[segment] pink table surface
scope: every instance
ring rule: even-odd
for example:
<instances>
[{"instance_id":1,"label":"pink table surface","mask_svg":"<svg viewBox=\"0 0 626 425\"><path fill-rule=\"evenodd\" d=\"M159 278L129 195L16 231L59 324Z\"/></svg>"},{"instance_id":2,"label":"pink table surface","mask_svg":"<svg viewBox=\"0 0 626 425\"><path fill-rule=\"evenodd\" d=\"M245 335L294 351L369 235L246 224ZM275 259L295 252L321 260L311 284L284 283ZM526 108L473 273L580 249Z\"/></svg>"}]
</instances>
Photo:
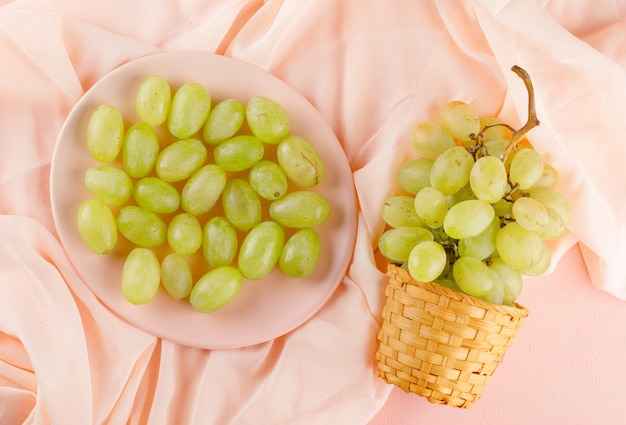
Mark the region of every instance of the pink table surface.
<instances>
[{"instance_id":1,"label":"pink table surface","mask_svg":"<svg viewBox=\"0 0 626 425\"><path fill-rule=\"evenodd\" d=\"M0 424L69 425L308 425L475 424L618 425L626 421L626 199L624 195L626 149L626 0L448 0L388 2L369 0L211 0L168 1L0 0ZM353 257L335 293L312 318L285 335L257 345L231 350L200 349L161 339L119 318L98 300L74 268L59 239L51 211L50 170L56 140L69 113L90 87L117 67L140 57L167 51L192 51L223 55L251 64L283 80L312 104L336 136L349 164L357 197L357 229ZM417 122L432 119L446 102L457 99L471 103L484 115L497 115L517 126L525 121L527 98L523 85L510 70L514 63L526 68L535 84L540 125L529 137L538 152L559 171L558 189L571 204L573 215L563 238L549 243L555 261L548 275L527 279L520 301L531 313L481 399L468 411L435 405L384 383L377 376L374 357L386 284L375 242L385 226L379 213L386 198L397 191L394 172L412 154L406 137Z\"/></svg>"}]
</instances>

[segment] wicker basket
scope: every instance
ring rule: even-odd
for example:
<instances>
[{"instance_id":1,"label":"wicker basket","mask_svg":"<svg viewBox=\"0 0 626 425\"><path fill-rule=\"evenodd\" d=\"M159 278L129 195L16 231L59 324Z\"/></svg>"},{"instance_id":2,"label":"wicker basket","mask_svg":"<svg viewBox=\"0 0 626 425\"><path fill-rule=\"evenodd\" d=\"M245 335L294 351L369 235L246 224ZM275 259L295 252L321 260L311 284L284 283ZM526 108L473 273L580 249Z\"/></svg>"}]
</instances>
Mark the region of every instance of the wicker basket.
<instances>
[{"instance_id":1,"label":"wicker basket","mask_svg":"<svg viewBox=\"0 0 626 425\"><path fill-rule=\"evenodd\" d=\"M496 368L501 362L517 331L522 325L528 313L527 309L519 305L511 306L494 305L433 283L416 282L405 269L390 264L387 273L389 280L385 293L386 299L382 315L383 323L378 337L379 345L376 355L379 376L388 383L397 385L405 391L425 396L430 402L464 408L471 407L480 397Z\"/></svg>"}]
</instances>

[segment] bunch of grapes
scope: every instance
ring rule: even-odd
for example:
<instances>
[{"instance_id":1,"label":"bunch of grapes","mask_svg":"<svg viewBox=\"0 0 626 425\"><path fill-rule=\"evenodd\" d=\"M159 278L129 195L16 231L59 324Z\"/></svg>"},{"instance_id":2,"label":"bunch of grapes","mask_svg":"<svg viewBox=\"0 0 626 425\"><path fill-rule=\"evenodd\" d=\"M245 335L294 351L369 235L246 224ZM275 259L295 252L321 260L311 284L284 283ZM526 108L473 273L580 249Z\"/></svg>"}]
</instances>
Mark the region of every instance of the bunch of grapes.
<instances>
[{"instance_id":1,"label":"bunch of grapes","mask_svg":"<svg viewBox=\"0 0 626 425\"><path fill-rule=\"evenodd\" d=\"M516 66L512 69L524 82L529 94L528 122L519 131L493 117L481 117L473 107L461 101L450 102L441 109L439 122L418 123L411 132L411 141L419 159L407 161L398 169L397 182L404 193L389 197L382 208L382 216L389 228L379 237L378 246L383 256L391 262L406 268L416 281L434 282L495 304L512 305L522 290L523 275L536 276L546 272L551 263L551 254L544 241L559 238L570 219L570 208L564 197L554 190L558 177L555 168L546 163L525 137L528 131L539 124L536 115L532 82L524 70Z\"/></svg>"},{"instance_id":2,"label":"bunch of grapes","mask_svg":"<svg viewBox=\"0 0 626 425\"><path fill-rule=\"evenodd\" d=\"M126 255L121 278L121 289L126 299L135 304L145 304L155 296L161 286L176 300L188 299L192 307L201 312L215 311L230 302L240 290L243 279L258 280L264 278L276 265L288 277L303 278L315 269L321 250L321 240L315 228L325 222L330 214L331 206L322 194L311 189L320 184L325 175L325 166L319 154L309 141L290 132L290 121L283 107L271 98L256 96L244 103L235 98L225 99L213 105L207 88L195 82L183 84L173 95L169 83L161 77L153 76L144 80L136 94L135 107L139 120L127 126L119 109L109 104L98 105L90 117L86 134L88 152L100 163L88 169L84 176L84 184L93 197L82 202L78 209L77 226L84 241L94 253ZM118 232L130 244L131 250L118 249ZM203 270L199 277L193 273L194 269Z\"/></svg>"}]
</instances>

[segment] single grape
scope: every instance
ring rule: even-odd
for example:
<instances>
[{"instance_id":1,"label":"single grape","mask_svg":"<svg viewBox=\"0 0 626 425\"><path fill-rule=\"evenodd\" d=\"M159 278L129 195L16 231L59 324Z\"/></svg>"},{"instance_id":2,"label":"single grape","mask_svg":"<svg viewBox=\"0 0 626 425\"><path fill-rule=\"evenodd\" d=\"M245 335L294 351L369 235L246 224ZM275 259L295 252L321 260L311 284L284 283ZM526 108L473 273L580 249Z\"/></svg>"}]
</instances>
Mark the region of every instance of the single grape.
<instances>
[{"instance_id":1,"label":"single grape","mask_svg":"<svg viewBox=\"0 0 626 425\"><path fill-rule=\"evenodd\" d=\"M251 168L249 175L249 183L258 195L265 199L270 200L279 199L287 193L288 189L288 181L285 173L278 163L267 160L261 160Z\"/></svg>"},{"instance_id":2,"label":"single grape","mask_svg":"<svg viewBox=\"0 0 626 425\"><path fill-rule=\"evenodd\" d=\"M490 224L480 233L474 236L462 239L458 243L458 252L460 256L467 256L482 260L491 255L496 249L496 240L500 227L500 218L495 215Z\"/></svg>"},{"instance_id":3,"label":"single grape","mask_svg":"<svg viewBox=\"0 0 626 425\"><path fill-rule=\"evenodd\" d=\"M136 111L142 121L152 126L159 126L165 122L169 113L171 102L171 89L167 81L163 78L159 76L150 76L143 81L138 90L135 101L135 105Z\"/></svg>"},{"instance_id":4,"label":"single grape","mask_svg":"<svg viewBox=\"0 0 626 425\"><path fill-rule=\"evenodd\" d=\"M475 109L470 105L461 101L452 101L445 105L440 112L440 121L442 128L456 139L466 142L466 145L472 145L481 128L480 125L480 119Z\"/></svg>"},{"instance_id":5,"label":"single grape","mask_svg":"<svg viewBox=\"0 0 626 425\"><path fill-rule=\"evenodd\" d=\"M485 147L489 156L493 156L500 159L510 143L509 139L504 139L496 138L498 139L493 139L486 142L484 144Z\"/></svg>"},{"instance_id":6,"label":"single grape","mask_svg":"<svg viewBox=\"0 0 626 425\"><path fill-rule=\"evenodd\" d=\"M295 135L288 135L279 142L277 146L277 160L287 176L292 182L302 188L310 188L315 186L322 182L325 176L325 167L322 159L312 144L302 137Z\"/></svg>"},{"instance_id":7,"label":"single grape","mask_svg":"<svg viewBox=\"0 0 626 425\"><path fill-rule=\"evenodd\" d=\"M289 134L290 124L287 114L280 104L273 100L262 96L256 96L249 100L246 109L246 119L249 127L253 134L265 143L276 144Z\"/></svg>"},{"instance_id":8,"label":"single grape","mask_svg":"<svg viewBox=\"0 0 626 425\"><path fill-rule=\"evenodd\" d=\"M496 241L497 251L499 255L509 266L522 273L541 261L544 253L544 245L539 236L535 233L525 229L516 222L509 222L498 233Z\"/></svg>"},{"instance_id":9,"label":"single grape","mask_svg":"<svg viewBox=\"0 0 626 425\"><path fill-rule=\"evenodd\" d=\"M149 176L141 179L134 185L133 196L138 205L154 213L161 214L171 213L177 210L180 204L180 195L176 188L171 184L156 177Z\"/></svg>"},{"instance_id":10,"label":"single grape","mask_svg":"<svg viewBox=\"0 0 626 425\"><path fill-rule=\"evenodd\" d=\"M118 214L116 222L118 229L126 239L140 247L151 248L158 247L166 240L167 234L167 225L159 216L152 212L140 207L131 205L128 205L121 208Z\"/></svg>"},{"instance_id":11,"label":"single grape","mask_svg":"<svg viewBox=\"0 0 626 425\"><path fill-rule=\"evenodd\" d=\"M547 225L541 228L537 233L541 239L546 240L552 240L557 238L561 236L564 232L566 227L563 219L560 214L553 209L548 207L546 209L548 213L549 220Z\"/></svg>"},{"instance_id":12,"label":"single grape","mask_svg":"<svg viewBox=\"0 0 626 425\"><path fill-rule=\"evenodd\" d=\"M453 272L454 280L461 290L467 294L480 298L486 296L493 288L495 284L495 280L491 271L484 262L472 257L460 257L455 262L453 266Z\"/></svg>"},{"instance_id":13,"label":"single grape","mask_svg":"<svg viewBox=\"0 0 626 425\"><path fill-rule=\"evenodd\" d=\"M322 195L316 192L310 191L296 191L287 194L280 199L274 201L270 204L269 211L270 217L279 224L284 227L293 228L316 227L324 223L328 218L331 212L331 206L327 199Z\"/></svg>"},{"instance_id":14,"label":"single grape","mask_svg":"<svg viewBox=\"0 0 626 425\"><path fill-rule=\"evenodd\" d=\"M285 236L283 228L275 222L271 221L264 221L252 228L245 237L240 248L237 261L238 267L243 276L251 280L258 280L263 278L272 270L279 260L284 244Z\"/></svg>"},{"instance_id":15,"label":"single grape","mask_svg":"<svg viewBox=\"0 0 626 425\"><path fill-rule=\"evenodd\" d=\"M490 203L494 203L504 197L507 187L507 173L504 164L499 158L492 156L484 156L475 161L470 173L469 181L472 191L478 199L486 201Z\"/></svg>"},{"instance_id":16,"label":"single grape","mask_svg":"<svg viewBox=\"0 0 626 425\"><path fill-rule=\"evenodd\" d=\"M482 142L487 143L493 140L499 139L501 140L505 139L509 139L511 135L511 130L503 125L497 125L500 124L504 124L504 122L497 117L489 116L481 116L479 120L482 137ZM487 128L485 127L490 126Z\"/></svg>"},{"instance_id":17,"label":"single grape","mask_svg":"<svg viewBox=\"0 0 626 425\"><path fill-rule=\"evenodd\" d=\"M222 192L222 205L226 217L234 227L242 231L248 231L256 225L260 223L262 218L262 208L260 200L258 196L247 181L239 178L228 180Z\"/></svg>"},{"instance_id":18,"label":"single grape","mask_svg":"<svg viewBox=\"0 0 626 425\"><path fill-rule=\"evenodd\" d=\"M383 220L390 226L394 228L405 227L423 227L425 224L419 217L416 212L414 204L415 202L415 198L410 196L400 195L395 195L386 200L382 207L381 212Z\"/></svg>"},{"instance_id":19,"label":"single grape","mask_svg":"<svg viewBox=\"0 0 626 425\"><path fill-rule=\"evenodd\" d=\"M459 146L455 146L443 152L434 162L431 170L430 179L431 186L439 190L446 195L452 195L468 184L471 170L474 164L474 159L470 153L463 147Z\"/></svg>"},{"instance_id":20,"label":"single grape","mask_svg":"<svg viewBox=\"0 0 626 425\"><path fill-rule=\"evenodd\" d=\"M215 216L210 219L205 225L203 231L202 249L205 260L212 268L229 265L234 261L238 248L238 239L236 231L232 224L225 217Z\"/></svg>"},{"instance_id":21,"label":"single grape","mask_svg":"<svg viewBox=\"0 0 626 425\"><path fill-rule=\"evenodd\" d=\"M279 268L285 275L295 278L302 278L308 276L315 268L319 259L321 248L321 239L318 233L314 230L310 228L303 228L294 233L285 243L279 258Z\"/></svg>"},{"instance_id":22,"label":"single grape","mask_svg":"<svg viewBox=\"0 0 626 425\"><path fill-rule=\"evenodd\" d=\"M428 226L432 228L440 228L443 224L444 218L448 210L447 200L444 194L436 188L430 187L426 187L422 189L415 195L413 207L418 217Z\"/></svg>"},{"instance_id":23,"label":"single grape","mask_svg":"<svg viewBox=\"0 0 626 425\"><path fill-rule=\"evenodd\" d=\"M558 181L558 173L556 169L552 165L544 163L543 172L541 176L535 183L532 187L541 187L554 188Z\"/></svg>"},{"instance_id":24,"label":"single grape","mask_svg":"<svg viewBox=\"0 0 626 425\"><path fill-rule=\"evenodd\" d=\"M417 154L422 158L430 161L434 161L446 150L457 145L452 136L445 131L439 124L432 122L423 122L414 126L410 135L412 145Z\"/></svg>"},{"instance_id":25,"label":"single grape","mask_svg":"<svg viewBox=\"0 0 626 425\"><path fill-rule=\"evenodd\" d=\"M498 274L490 270L493 277L494 284L492 289L480 298L489 303L499 305L503 304L505 291L504 284L502 280Z\"/></svg>"},{"instance_id":26,"label":"single grape","mask_svg":"<svg viewBox=\"0 0 626 425\"><path fill-rule=\"evenodd\" d=\"M460 189L455 193L451 195L446 195L446 201L449 208L458 203L462 201L469 200L476 200L477 198L473 192L469 183Z\"/></svg>"},{"instance_id":27,"label":"single grape","mask_svg":"<svg viewBox=\"0 0 626 425\"><path fill-rule=\"evenodd\" d=\"M462 292L462 291L458 286L455 281L451 278L441 278L441 277L433 281L436 283L447 288L457 292Z\"/></svg>"},{"instance_id":28,"label":"single grape","mask_svg":"<svg viewBox=\"0 0 626 425\"><path fill-rule=\"evenodd\" d=\"M445 250L442 245L435 241L424 241L418 243L410 252L408 260L408 269L411 276L416 280L422 282L430 282L438 278L443 271L447 263L447 256Z\"/></svg>"},{"instance_id":29,"label":"single grape","mask_svg":"<svg viewBox=\"0 0 626 425\"><path fill-rule=\"evenodd\" d=\"M257 137L249 135L239 135L226 140L216 146L213 153L215 162L219 166L226 171L236 172L246 170L250 168L262 159L264 152L264 145Z\"/></svg>"},{"instance_id":30,"label":"single grape","mask_svg":"<svg viewBox=\"0 0 626 425\"><path fill-rule=\"evenodd\" d=\"M509 169L509 175L510 181L513 185L517 185L520 189L525 190L530 188L542 177L544 165L542 158L534 149L524 148L515 153L511 161Z\"/></svg>"},{"instance_id":31,"label":"single grape","mask_svg":"<svg viewBox=\"0 0 626 425\"><path fill-rule=\"evenodd\" d=\"M80 235L91 251L98 254L107 254L113 251L117 243L117 229L114 214L110 209L103 201L96 199L89 199L81 203L78 208L77 215L77 224Z\"/></svg>"},{"instance_id":32,"label":"single grape","mask_svg":"<svg viewBox=\"0 0 626 425\"><path fill-rule=\"evenodd\" d=\"M184 184L181 194L181 205L183 210L194 215L199 215L210 211L218 201L222 193L227 181L227 176L225 171L219 166L215 164L207 164L195 172Z\"/></svg>"},{"instance_id":33,"label":"single grape","mask_svg":"<svg viewBox=\"0 0 626 425\"><path fill-rule=\"evenodd\" d=\"M126 300L137 305L144 304L152 300L157 294L160 284L160 264L156 255L151 249L138 247L132 250L127 257L124 263L122 273L122 293Z\"/></svg>"},{"instance_id":34,"label":"single grape","mask_svg":"<svg viewBox=\"0 0 626 425\"><path fill-rule=\"evenodd\" d=\"M129 175L136 178L146 177L154 168L160 149L159 141L156 133L152 127L143 121L132 125L126 132L122 148L122 159L124 168Z\"/></svg>"},{"instance_id":35,"label":"single grape","mask_svg":"<svg viewBox=\"0 0 626 425\"><path fill-rule=\"evenodd\" d=\"M187 213L180 213L173 217L167 229L167 240L170 247L174 252L183 255L192 255L202 246L203 232L202 227L199 221L194 215Z\"/></svg>"},{"instance_id":36,"label":"single grape","mask_svg":"<svg viewBox=\"0 0 626 425\"><path fill-rule=\"evenodd\" d=\"M571 210L568 202L563 195L548 187L536 187L528 190L530 197L538 201L548 208L553 210L562 218L563 224L566 226L569 222L571 218Z\"/></svg>"},{"instance_id":37,"label":"single grape","mask_svg":"<svg viewBox=\"0 0 626 425\"><path fill-rule=\"evenodd\" d=\"M430 173L432 168L433 162L425 159L418 159L405 162L399 169L397 175L397 182L400 187L407 192L414 195L418 193L422 188L430 186Z\"/></svg>"},{"instance_id":38,"label":"single grape","mask_svg":"<svg viewBox=\"0 0 626 425\"><path fill-rule=\"evenodd\" d=\"M496 214L499 217L508 219L512 218L512 202L505 199L501 199L496 202L492 204Z\"/></svg>"},{"instance_id":39,"label":"single grape","mask_svg":"<svg viewBox=\"0 0 626 425\"><path fill-rule=\"evenodd\" d=\"M521 273L528 276L537 276L545 273L549 268L551 264L552 256L551 252L546 245L542 242L540 250L539 260L528 267L521 270Z\"/></svg>"},{"instance_id":40,"label":"single grape","mask_svg":"<svg viewBox=\"0 0 626 425\"><path fill-rule=\"evenodd\" d=\"M239 99L225 99L215 105L210 112L203 129L203 136L205 141L211 145L215 145L234 136L240 129L245 119L245 111L246 107Z\"/></svg>"},{"instance_id":41,"label":"single grape","mask_svg":"<svg viewBox=\"0 0 626 425\"><path fill-rule=\"evenodd\" d=\"M513 202L512 209L512 216L521 227L534 232L538 232L549 224L549 214L547 208L537 200L529 197L520 197Z\"/></svg>"},{"instance_id":42,"label":"single grape","mask_svg":"<svg viewBox=\"0 0 626 425\"><path fill-rule=\"evenodd\" d=\"M124 122L121 112L114 106L107 104L103 104L96 107L89 119L87 127L87 147L90 154L95 160L102 162L111 162L116 159L122 147L124 136Z\"/></svg>"},{"instance_id":43,"label":"single grape","mask_svg":"<svg viewBox=\"0 0 626 425\"><path fill-rule=\"evenodd\" d=\"M508 305L512 305L514 301L518 298L521 293L523 286L523 279L521 273L520 273L511 267L499 257L491 258L491 261L488 267L493 273L497 274L501 281L502 282L504 291L502 304Z\"/></svg>"},{"instance_id":44,"label":"single grape","mask_svg":"<svg viewBox=\"0 0 626 425\"><path fill-rule=\"evenodd\" d=\"M443 228L446 234L455 239L463 239L472 237L477 235L484 231L492 222L495 216L495 212L492 206L488 202L480 200L467 200L454 205L449 209L443 220Z\"/></svg>"},{"instance_id":45,"label":"single grape","mask_svg":"<svg viewBox=\"0 0 626 425\"><path fill-rule=\"evenodd\" d=\"M208 154L207 150L204 145L200 140L193 138L176 141L169 145L159 153L155 166L157 176L163 180L169 182L174 182L181 181L188 178L204 164L207 158Z\"/></svg>"},{"instance_id":46,"label":"single grape","mask_svg":"<svg viewBox=\"0 0 626 425\"><path fill-rule=\"evenodd\" d=\"M185 257L182 255L172 252L165 256L162 261L160 271L162 284L169 295L174 299L179 300L188 297L193 286L193 278L191 268Z\"/></svg>"},{"instance_id":47,"label":"single grape","mask_svg":"<svg viewBox=\"0 0 626 425\"><path fill-rule=\"evenodd\" d=\"M84 176L84 184L88 191L99 199L109 205L120 206L127 202L133 194L133 183L130 177L122 169L112 166L104 165L90 167L86 172Z\"/></svg>"},{"instance_id":48,"label":"single grape","mask_svg":"<svg viewBox=\"0 0 626 425\"><path fill-rule=\"evenodd\" d=\"M193 309L199 312L204 313L213 312L222 308L228 304L238 293L242 285L243 278L240 272L237 268L230 266L223 266L214 269L208 272L199 279L193 287L189 297L189 301Z\"/></svg>"},{"instance_id":49,"label":"single grape","mask_svg":"<svg viewBox=\"0 0 626 425\"><path fill-rule=\"evenodd\" d=\"M169 115L167 117L167 127L171 134L180 139L186 139L190 138L200 130L204 125L208 117L211 106L211 98L205 87L198 83L194 82L190 82L184 84L176 91L171 100Z\"/></svg>"},{"instance_id":50,"label":"single grape","mask_svg":"<svg viewBox=\"0 0 626 425\"><path fill-rule=\"evenodd\" d=\"M408 261L411 250L419 243L425 241L431 241L435 238L430 231L422 227L401 227L390 229L384 232L378 239L378 247L382 255L390 261L396 263L400 264Z\"/></svg>"}]
</instances>

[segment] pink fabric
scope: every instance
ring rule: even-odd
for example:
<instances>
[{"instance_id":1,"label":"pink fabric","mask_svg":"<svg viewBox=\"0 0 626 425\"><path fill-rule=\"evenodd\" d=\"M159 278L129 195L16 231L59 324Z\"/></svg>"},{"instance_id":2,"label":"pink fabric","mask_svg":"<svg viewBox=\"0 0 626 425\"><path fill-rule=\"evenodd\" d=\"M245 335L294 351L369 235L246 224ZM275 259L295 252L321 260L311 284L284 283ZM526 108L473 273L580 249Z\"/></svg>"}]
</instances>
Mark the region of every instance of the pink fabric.
<instances>
[{"instance_id":1,"label":"pink fabric","mask_svg":"<svg viewBox=\"0 0 626 425\"><path fill-rule=\"evenodd\" d=\"M138 1L20 0L0 2L0 335L0 424L366 424L381 408L393 389L376 377L374 357L385 279L377 264L373 248L383 226L379 212L384 199L396 190L394 172L411 153L405 137L415 122L431 117L448 100L461 99L474 104L483 114L498 114L515 124L526 121L526 93L518 78L508 69L515 63L527 69L534 80L541 126L531 133L532 144L558 169L561 177L558 189L570 201L574 215L566 236L551 245L556 271L562 257L576 245L580 250L578 277L600 289L572 288L582 297L603 297L594 306L609 302L618 313L626 297L626 201L622 192L626 146L622 141L626 125L626 11L625 2L498 0L407 2L395 5L357 0L302 0ZM358 232L353 260L339 289L314 318L284 337L245 349L212 351L180 346L154 337L125 323L101 305L73 270L57 238L50 210L49 169L56 138L67 114L88 88L117 66L143 55L169 50L195 50L214 52L255 64L286 81L315 105L335 132L352 167L359 200ZM626 341L614 342L617 352L626 352ZM542 328L530 326L527 343ZM383 419L381 423L404 423Z\"/></svg>"}]
</instances>

